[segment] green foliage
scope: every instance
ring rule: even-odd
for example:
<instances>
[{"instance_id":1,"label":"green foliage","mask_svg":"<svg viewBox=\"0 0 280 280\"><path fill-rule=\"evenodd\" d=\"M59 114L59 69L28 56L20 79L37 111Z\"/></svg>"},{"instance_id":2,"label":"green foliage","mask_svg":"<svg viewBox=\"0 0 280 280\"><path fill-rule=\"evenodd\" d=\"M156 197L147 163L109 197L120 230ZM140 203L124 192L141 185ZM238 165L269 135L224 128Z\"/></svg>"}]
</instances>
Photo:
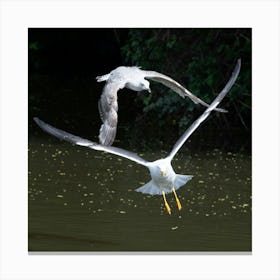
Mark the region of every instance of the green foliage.
<instances>
[{"instance_id":1,"label":"green foliage","mask_svg":"<svg viewBox=\"0 0 280 280\"><path fill-rule=\"evenodd\" d=\"M29 45L29 50L34 51L40 50L39 49L39 42L35 41L36 42L30 42Z\"/></svg>"},{"instance_id":2,"label":"green foliage","mask_svg":"<svg viewBox=\"0 0 280 280\"><path fill-rule=\"evenodd\" d=\"M229 77L238 57L242 58L242 70L235 87L233 88L229 97L223 104L223 108L230 108L232 115L236 116L236 123L241 122L245 127L250 126L251 118L251 29L129 29L128 38L122 48L122 54L127 65L136 65L140 66L144 69L151 69L165 74L173 78L179 82L193 93L208 103L212 101L214 97L222 88ZM151 84L153 95L139 93L135 102L140 105L144 105L143 113L149 116L156 115L160 125L168 123L179 127L186 126L191 115L197 111L201 112L201 106L194 104L188 99L183 99L173 92L165 87L156 83Z\"/></svg>"}]
</instances>

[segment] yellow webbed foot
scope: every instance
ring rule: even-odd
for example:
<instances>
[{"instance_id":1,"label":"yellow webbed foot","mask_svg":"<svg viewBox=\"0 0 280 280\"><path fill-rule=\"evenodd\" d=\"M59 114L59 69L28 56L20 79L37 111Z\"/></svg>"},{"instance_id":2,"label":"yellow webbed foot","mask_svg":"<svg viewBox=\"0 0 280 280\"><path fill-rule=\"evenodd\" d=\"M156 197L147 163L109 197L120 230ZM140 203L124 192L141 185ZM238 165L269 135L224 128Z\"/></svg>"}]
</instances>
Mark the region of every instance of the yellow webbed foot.
<instances>
[{"instance_id":1,"label":"yellow webbed foot","mask_svg":"<svg viewBox=\"0 0 280 280\"><path fill-rule=\"evenodd\" d=\"M171 214L171 209L166 199L165 193L163 190L162 193L165 205L166 209L169 214L170 216Z\"/></svg>"},{"instance_id":2,"label":"yellow webbed foot","mask_svg":"<svg viewBox=\"0 0 280 280\"><path fill-rule=\"evenodd\" d=\"M177 196L174 186L173 189L172 189L177 203L178 209L181 210L182 208L182 206L178 197Z\"/></svg>"},{"instance_id":3,"label":"yellow webbed foot","mask_svg":"<svg viewBox=\"0 0 280 280\"><path fill-rule=\"evenodd\" d=\"M165 205L166 209L169 214L170 216L171 214L171 209L168 203L165 203Z\"/></svg>"}]
</instances>

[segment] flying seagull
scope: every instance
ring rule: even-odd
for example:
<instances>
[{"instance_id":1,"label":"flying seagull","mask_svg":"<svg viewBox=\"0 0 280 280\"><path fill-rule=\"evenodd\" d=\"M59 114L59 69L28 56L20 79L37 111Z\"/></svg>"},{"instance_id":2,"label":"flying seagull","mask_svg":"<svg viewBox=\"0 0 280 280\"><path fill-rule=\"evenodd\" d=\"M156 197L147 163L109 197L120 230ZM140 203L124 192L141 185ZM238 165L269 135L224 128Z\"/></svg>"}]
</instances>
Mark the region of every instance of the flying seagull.
<instances>
[{"instance_id":1,"label":"flying seagull","mask_svg":"<svg viewBox=\"0 0 280 280\"><path fill-rule=\"evenodd\" d=\"M126 87L134 91L139 91L146 90L151 93L149 80L151 80L159 82L171 89L182 97L189 97L194 103L203 105L209 108L209 104L208 104L194 95L180 84L171 78L163 74L153 71L147 71L135 66L130 67L120 66L109 73L105 75L96 77L98 82L106 81L102 94L99 100L98 105L100 116L103 123L100 128L99 137L100 144L105 145L112 145L116 136L118 117L118 107L117 94L118 90ZM227 111L219 108L215 108L216 111L223 112Z\"/></svg>"},{"instance_id":2,"label":"flying seagull","mask_svg":"<svg viewBox=\"0 0 280 280\"><path fill-rule=\"evenodd\" d=\"M111 146L105 146L66 132L50 125L37 118L34 118L35 122L41 127L41 129L54 136L62 140L64 140L74 144L87 147L96 150L110 153L129 159L148 168L152 179L146 184L136 189L136 191L153 195L162 195L167 212L171 215L171 209L166 199L166 194L173 192L176 200L178 209L181 210L182 207L175 191L188 182L192 177L192 175L184 175L175 173L171 165L172 160L178 151L190 136L209 115L211 111L215 109L231 88L235 82L240 71L241 63L241 59L238 60L230 79L227 83L224 88L205 111L184 133L177 141L169 155L165 158L150 162L145 160L136 154L120 148Z\"/></svg>"}]
</instances>

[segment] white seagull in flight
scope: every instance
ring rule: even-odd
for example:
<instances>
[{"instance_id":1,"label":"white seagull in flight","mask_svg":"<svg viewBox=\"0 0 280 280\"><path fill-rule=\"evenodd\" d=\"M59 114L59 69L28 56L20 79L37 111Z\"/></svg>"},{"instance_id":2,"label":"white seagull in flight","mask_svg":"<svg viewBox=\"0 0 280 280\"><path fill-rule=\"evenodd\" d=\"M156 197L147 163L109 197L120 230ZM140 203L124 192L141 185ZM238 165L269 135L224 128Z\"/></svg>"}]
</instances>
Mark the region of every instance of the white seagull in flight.
<instances>
[{"instance_id":1,"label":"white seagull in flight","mask_svg":"<svg viewBox=\"0 0 280 280\"><path fill-rule=\"evenodd\" d=\"M106 81L102 94L98 103L98 106L101 119L103 123L100 129L99 138L100 144L108 146L114 142L116 135L118 119L118 108L117 93L119 89L126 88L136 91L148 90L151 93L149 80L151 80L159 82L171 89L182 97L189 97L194 103L209 107L209 104L208 104L194 95L180 84L171 78L158 72L141 70L139 67L134 66L130 67L120 66L109 73L105 75L96 77L98 82ZM215 107L215 111L226 112L226 110Z\"/></svg>"},{"instance_id":2,"label":"white seagull in flight","mask_svg":"<svg viewBox=\"0 0 280 280\"><path fill-rule=\"evenodd\" d=\"M166 199L165 193L166 194L173 192L176 200L179 211L182 207L175 191L188 182L193 177L190 175L183 175L175 173L171 165L172 160L178 151L189 137L219 104L234 84L240 71L241 63L241 59L238 60L230 79L227 83L224 88L204 112L184 133L177 141L169 155L166 158L157 160L152 162L147 161L140 157L136 154L123 149L111 146L104 146L83 138L76 136L54 127L44 122L37 118L34 118L35 122L41 127L41 129L58 138L72 143L78 145L87 147L94 150L103 151L110 153L129 159L148 168L152 179L146 184L136 189L136 191L153 195L162 195L167 212L171 215L171 209Z\"/></svg>"}]
</instances>

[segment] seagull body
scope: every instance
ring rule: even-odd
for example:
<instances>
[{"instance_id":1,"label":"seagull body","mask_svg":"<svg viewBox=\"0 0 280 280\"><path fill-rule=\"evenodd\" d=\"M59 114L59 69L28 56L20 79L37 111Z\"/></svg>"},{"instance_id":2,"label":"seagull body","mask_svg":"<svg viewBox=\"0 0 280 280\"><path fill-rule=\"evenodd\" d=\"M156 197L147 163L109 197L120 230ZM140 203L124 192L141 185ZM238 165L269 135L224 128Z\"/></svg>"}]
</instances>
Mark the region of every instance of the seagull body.
<instances>
[{"instance_id":1,"label":"seagull body","mask_svg":"<svg viewBox=\"0 0 280 280\"><path fill-rule=\"evenodd\" d=\"M100 129L99 138L100 144L105 145L112 145L116 136L118 117L118 108L117 93L119 89L127 88L137 92L145 90L151 92L149 80L151 80L159 82L171 89L182 97L182 98L189 97L194 103L209 107L209 105L194 95L173 79L163 74L153 71L147 71L135 66L129 67L121 66L111 71L109 74L96 77L97 81L100 82L106 81L102 94L98 103L98 106L101 119L103 123ZM222 112L226 112L225 110L218 108L213 109Z\"/></svg>"},{"instance_id":2,"label":"seagull body","mask_svg":"<svg viewBox=\"0 0 280 280\"><path fill-rule=\"evenodd\" d=\"M96 150L110 153L129 159L148 168L152 179L146 184L136 189L136 191L153 195L163 195L165 206L168 213L170 214L171 210L165 195L173 191L179 211L182 207L176 193L176 190L188 182L192 177L192 175L188 175L176 174L171 164L173 158L181 147L190 136L218 105L232 87L236 80L240 70L241 64L241 60L239 59L235 67L231 77L224 88L205 111L184 133L177 141L169 155L165 158L150 162L145 160L136 154L117 147L101 145L86 139L71 134L62 130L56 128L44 122L37 118L34 118L35 122L46 132L62 140L64 140L74 144L87 147Z\"/></svg>"},{"instance_id":3,"label":"seagull body","mask_svg":"<svg viewBox=\"0 0 280 280\"><path fill-rule=\"evenodd\" d=\"M96 77L97 81L98 82L107 81L111 83L117 83L120 90L121 89L125 87L134 91L141 91L145 90L150 91L150 85L149 81L145 80L145 71L141 70L140 68L136 66L128 67L124 66L120 66L113 70L108 74L101 76Z\"/></svg>"},{"instance_id":4,"label":"seagull body","mask_svg":"<svg viewBox=\"0 0 280 280\"><path fill-rule=\"evenodd\" d=\"M161 195L163 190L167 194L172 192L174 186L175 190L179 188L192 178L192 175L186 175L176 174L171 165L171 162L169 158L166 158L146 163L146 167L149 169L152 180L135 190L146 194L157 195Z\"/></svg>"}]
</instances>

